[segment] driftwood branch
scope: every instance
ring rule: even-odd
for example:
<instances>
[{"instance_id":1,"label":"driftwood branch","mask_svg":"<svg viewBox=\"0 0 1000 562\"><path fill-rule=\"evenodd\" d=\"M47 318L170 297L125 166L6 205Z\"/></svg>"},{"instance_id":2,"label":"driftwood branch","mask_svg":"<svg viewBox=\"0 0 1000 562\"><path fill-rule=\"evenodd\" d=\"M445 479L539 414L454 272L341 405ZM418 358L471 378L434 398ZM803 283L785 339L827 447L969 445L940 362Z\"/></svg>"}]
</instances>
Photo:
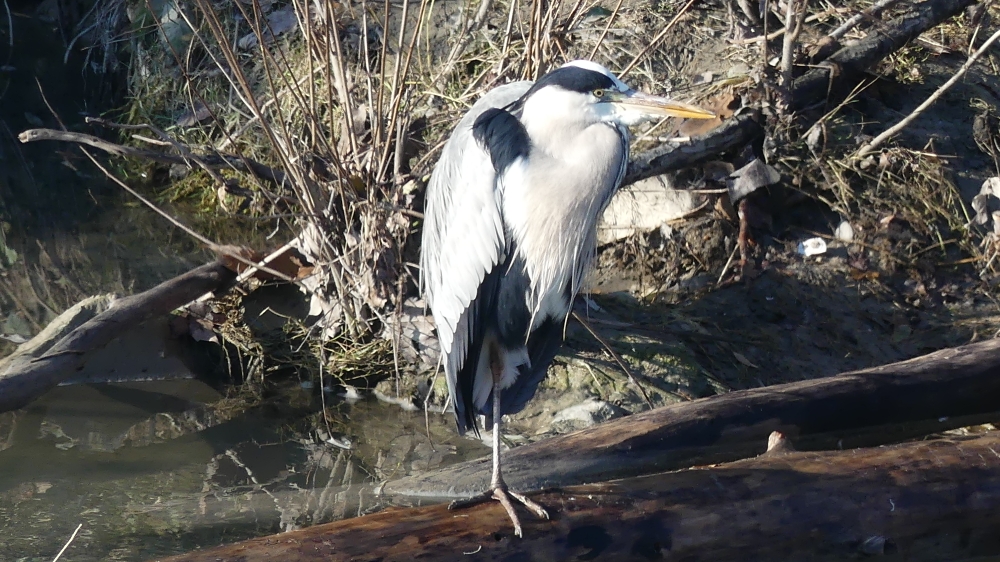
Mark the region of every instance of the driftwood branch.
<instances>
[{"instance_id":1,"label":"driftwood branch","mask_svg":"<svg viewBox=\"0 0 1000 562\"><path fill-rule=\"evenodd\" d=\"M597 560L670 560L701 561L786 560L839 561L893 553L911 561L952 560L1000 554L996 530L1000 523L1000 435L990 434L975 439L924 441L880 448L812 453L772 451L761 457L710 467L532 494L554 517L549 521L525 517L525 538L515 539L499 503L491 502L456 512L441 506L393 510L160 560L164 562L347 561L365 560L398 561L512 560L527 561Z\"/></svg>"},{"instance_id":2,"label":"driftwood branch","mask_svg":"<svg viewBox=\"0 0 1000 562\"><path fill-rule=\"evenodd\" d=\"M719 127L704 135L693 138L685 142L667 142L656 148L635 156L629 166L622 187L626 186L641 180L695 165L716 157L723 153L743 147L765 133L760 123L760 115L754 111L736 116L726 121Z\"/></svg>"},{"instance_id":3,"label":"driftwood branch","mask_svg":"<svg viewBox=\"0 0 1000 562\"><path fill-rule=\"evenodd\" d=\"M914 5L911 11L880 26L859 42L836 52L829 59L792 82L791 97L792 110L799 111L823 103L845 91L850 91L872 66L913 39L975 3L975 0L928 0ZM667 143L652 150L635 156L629 166L623 186L648 178L695 165L717 157L721 154L745 146L764 134L761 117L753 112L734 116L717 129L684 143Z\"/></svg>"},{"instance_id":4,"label":"driftwood branch","mask_svg":"<svg viewBox=\"0 0 1000 562\"><path fill-rule=\"evenodd\" d=\"M140 158L167 164L191 165L190 159L184 156L126 146L110 142L89 134L49 129L28 129L18 135L20 142L25 143L49 140L75 143L90 146L117 156ZM222 154L205 154L196 156L205 166L214 169L231 169L250 174L259 179L281 188L287 188L287 178L284 172L241 156Z\"/></svg>"},{"instance_id":5,"label":"driftwood branch","mask_svg":"<svg viewBox=\"0 0 1000 562\"><path fill-rule=\"evenodd\" d=\"M822 63L794 81L792 92L793 109L799 111L836 96L856 85L870 67L918 36L948 19L959 14L977 0L928 0L912 5L912 9L901 16L878 27L857 43L839 50Z\"/></svg>"},{"instance_id":6,"label":"driftwood branch","mask_svg":"<svg viewBox=\"0 0 1000 562\"><path fill-rule=\"evenodd\" d=\"M206 293L225 289L235 278L236 274L220 261L215 261L164 282L145 292L116 300L105 310L68 333L50 348L46 350L26 344L33 352L12 357L0 364L0 412L21 408L74 374L85 362L85 355L104 346L124 331L134 327L152 317L166 314Z\"/></svg>"},{"instance_id":7,"label":"driftwood branch","mask_svg":"<svg viewBox=\"0 0 1000 562\"><path fill-rule=\"evenodd\" d=\"M991 413L1000 409L1000 338L937 352L899 363L823 378L741 391L667 406L516 448L504 455L504 478L513 490L525 490L600 481L744 458L763 452L764 443L771 431L782 431L804 449L868 446L901 440L969 424L970 420L955 417ZM388 482L383 489L387 495L441 497L467 497L484 489L490 475L489 457L454 465L441 470Z\"/></svg>"}]
</instances>

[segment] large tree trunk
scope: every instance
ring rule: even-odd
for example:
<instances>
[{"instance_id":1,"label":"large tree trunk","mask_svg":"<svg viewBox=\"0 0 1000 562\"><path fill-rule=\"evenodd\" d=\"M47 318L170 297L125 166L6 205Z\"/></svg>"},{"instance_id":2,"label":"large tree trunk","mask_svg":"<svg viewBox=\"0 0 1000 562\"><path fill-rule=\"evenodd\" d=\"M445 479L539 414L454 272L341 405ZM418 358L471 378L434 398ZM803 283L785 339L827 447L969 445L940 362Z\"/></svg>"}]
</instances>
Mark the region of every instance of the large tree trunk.
<instances>
[{"instance_id":1,"label":"large tree trunk","mask_svg":"<svg viewBox=\"0 0 1000 562\"><path fill-rule=\"evenodd\" d=\"M793 439L803 449L829 449L884 444L985 420L967 417L1000 411L1000 338L940 351L899 363L823 378L742 391L667 406L517 448L504 453L504 477L513 490L535 490L553 486L588 483L745 458L763 452L768 433L779 430ZM441 497L467 497L484 490L490 476L489 457L450 466L442 470L389 482L383 491L391 495Z\"/></svg>"},{"instance_id":2,"label":"large tree trunk","mask_svg":"<svg viewBox=\"0 0 1000 562\"><path fill-rule=\"evenodd\" d=\"M1000 435L990 434L975 439L926 441L881 448L813 453L770 454L734 463L534 494L533 498L548 508L553 520L544 522L524 513L525 538L514 538L509 519L496 501L455 512L441 506L393 510L171 558L168 562L341 561L461 560L474 553L470 560L682 560L686 561L803 560L817 561L850 559L865 555L888 554L892 560L947 560L1000 553Z\"/></svg>"}]
</instances>

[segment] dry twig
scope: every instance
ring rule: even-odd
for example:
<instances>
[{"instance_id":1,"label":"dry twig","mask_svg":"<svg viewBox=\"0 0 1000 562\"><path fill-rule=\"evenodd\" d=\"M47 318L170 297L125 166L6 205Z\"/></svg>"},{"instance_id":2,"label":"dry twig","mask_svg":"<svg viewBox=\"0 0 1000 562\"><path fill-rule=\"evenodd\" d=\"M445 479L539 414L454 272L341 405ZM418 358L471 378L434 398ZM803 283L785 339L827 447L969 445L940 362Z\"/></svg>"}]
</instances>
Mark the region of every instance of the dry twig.
<instances>
[{"instance_id":1,"label":"dry twig","mask_svg":"<svg viewBox=\"0 0 1000 562\"><path fill-rule=\"evenodd\" d=\"M751 37L734 42L738 45L746 45L773 40L785 34L786 30L783 28L767 34ZM843 8L835 8L818 13L816 13L805 18L804 23L813 23L835 14L843 10Z\"/></svg>"},{"instance_id":2,"label":"dry twig","mask_svg":"<svg viewBox=\"0 0 1000 562\"><path fill-rule=\"evenodd\" d=\"M53 560L53 562L57 562L72 543L75 539L83 524L81 522L76 528L68 540Z\"/></svg>"},{"instance_id":3,"label":"dry twig","mask_svg":"<svg viewBox=\"0 0 1000 562\"><path fill-rule=\"evenodd\" d=\"M785 34L783 40L782 56L780 65L781 87L787 92L791 86L795 47L801 32L806 13L806 2L799 0L788 0L785 18Z\"/></svg>"},{"instance_id":4,"label":"dry twig","mask_svg":"<svg viewBox=\"0 0 1000 562\"><path fill-rule=\"evenodd\" d=\"M651 50L657 47L659 43L689 9L694 4L695 0L689 0L677 13L665 27L644 47L622 71L619 75L619 78L624 78Z\"/></svg>"},{"instance_id":5,"label":"dry twig","mask_svg":"<svg viewBox=\"0 0 1000 562\"><path fill-rule=\"evenodd\" d=\"M47 140L70 142L87 145L118 156L139 158L167 164L178 164L190 166L190 160L183 156L141 149L113 143L88 134L50 129L28 129L18 135L20 142L25 143ZM198 158L200 164L215 169L224 169L228 168L250 174L259 179L270 183L278 187L287 187L285 173L241 156L221 154L215 155L191 155Z\"/></svg>"},{"instance_id":6,"label":"dry twig","mask_svg":"<svg viewBox=\"0 0 1000 562\"><path fill-rule=\"evenodd\" d=\"M834 39L840 39L853 28L866 19L876 17L880 12L898 1L899 0L879 0L875 4L863 11L851 17L840 26L829 34L828 36Z\"/></svg>"}]
</instances>

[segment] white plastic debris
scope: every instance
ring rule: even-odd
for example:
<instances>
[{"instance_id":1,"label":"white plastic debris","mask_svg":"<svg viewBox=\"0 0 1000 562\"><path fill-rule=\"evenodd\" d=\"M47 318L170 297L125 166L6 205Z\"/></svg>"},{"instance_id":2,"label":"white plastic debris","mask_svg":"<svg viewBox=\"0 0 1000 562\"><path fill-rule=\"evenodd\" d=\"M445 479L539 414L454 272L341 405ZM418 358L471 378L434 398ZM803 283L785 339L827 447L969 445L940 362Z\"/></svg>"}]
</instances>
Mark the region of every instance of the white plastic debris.
<instances>
[{"instance_id":1,"label":"white plastic debris","mask_svg":"<svg viewBox=\"0 0 1000 562\"><path fill-rule=\"evenodd\" d=\"M823 254L827 251L827 246L824 240L821 238L816 237L799 242L797 250L799 254L806 257Z\"/></svg>"},{"instance_id":2,"label":"white plastic debris","mask_svg":"<svg viewBox=\"0 0 1000 562\"><path fill-rule=\"evenodd\" d=\"M834 235L839 240L846 242L851 242L854 238L854 230L851 224L847 221L842 221L835 230Z\"/></svg>"},{"instance_id":3,"label":"white plastic debris","mask_svg":"<svg viewBox=\"0 0 1000 562\"><path fill-rule=\"evenodd\" d=\"M20 335L15 333L16 334L0 334L0 339L6 340L15 344L20 344L24 343L28 341L28 339Z\"/></svg>"},{"instance_id":4,"label":"white plastic debris","mask_svg":"<svg viewBox=\"0 0 1000 562\"><path fill-rule=\"evenodd\" d=\"M345 437L339 437L329 436L324 442L335 447L346 450L351 450L353 446L351 440Z\"/></svg>"},{"instance_id":5,"label":"white plastic debris","mask_svg":"<svg viewBox=\"0 0 1000 562\"><path fill-rule=\"evenodd\" d=\"M976 217L972 220L975 224L984 225L989 221L991 213L1000 209L1000 181L1000 176L987 179L982 185L980 192L973 199L971 204L976 213Z\"/></svg>"}]
</instances>

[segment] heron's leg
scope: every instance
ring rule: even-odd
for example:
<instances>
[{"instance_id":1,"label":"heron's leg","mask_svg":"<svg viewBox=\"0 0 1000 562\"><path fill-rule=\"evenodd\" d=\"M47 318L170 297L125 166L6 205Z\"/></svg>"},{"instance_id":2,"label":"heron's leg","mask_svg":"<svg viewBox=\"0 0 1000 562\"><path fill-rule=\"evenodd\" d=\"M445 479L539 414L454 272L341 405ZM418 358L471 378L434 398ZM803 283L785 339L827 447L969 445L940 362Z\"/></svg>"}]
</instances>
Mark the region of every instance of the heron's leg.
<instances>
[{"instance_id":1,"label":"heron's leg","mask_svg":"<svg viewBox=\"0 0 1000 562\"><path fill-rule=\"evenodd\" d=\"M500 453L500 430L502 417L500 407L500 401L502 365L491 364L493 379L493 470L490 487L486 492L465 500L458 500L451 503L448 509L454 509L468 506L492 499L499 501L504 507L513 523L516 536L521 537L522 531L521 525L511 500L511 496L518 501L539 517L545 519L549 518L547 511L538 504L521 494L509 491L502 477Z\"/></svg>"}]
</instances>

